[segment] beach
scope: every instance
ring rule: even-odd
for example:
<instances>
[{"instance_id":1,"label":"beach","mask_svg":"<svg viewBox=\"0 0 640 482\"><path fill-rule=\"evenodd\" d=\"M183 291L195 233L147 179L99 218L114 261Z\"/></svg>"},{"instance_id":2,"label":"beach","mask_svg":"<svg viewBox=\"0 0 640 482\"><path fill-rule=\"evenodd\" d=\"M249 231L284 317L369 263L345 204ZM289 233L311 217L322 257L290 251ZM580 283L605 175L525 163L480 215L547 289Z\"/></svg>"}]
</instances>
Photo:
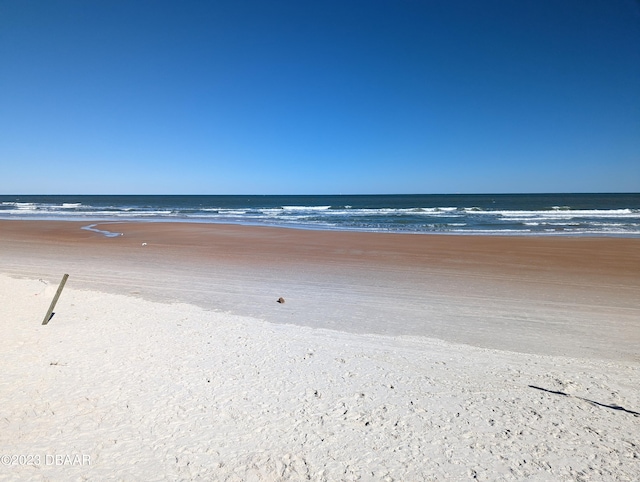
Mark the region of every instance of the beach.
<instances>
[{"instance_id":1,"label":"beach","mask_svg":"<svg viewBox=\"0 0 640 482\"><path fill-rule=\"evenodd\" d=\"M325 231L237 225L158 222L0 221L0 318L5 335L0 345L2 394L0 445L0 480L542 480L636 480L640 475L640 393L640 238L513 236L461 236ZM40 325L64 272L70 275L48 326Z\"/></svg>"}]
</instances>

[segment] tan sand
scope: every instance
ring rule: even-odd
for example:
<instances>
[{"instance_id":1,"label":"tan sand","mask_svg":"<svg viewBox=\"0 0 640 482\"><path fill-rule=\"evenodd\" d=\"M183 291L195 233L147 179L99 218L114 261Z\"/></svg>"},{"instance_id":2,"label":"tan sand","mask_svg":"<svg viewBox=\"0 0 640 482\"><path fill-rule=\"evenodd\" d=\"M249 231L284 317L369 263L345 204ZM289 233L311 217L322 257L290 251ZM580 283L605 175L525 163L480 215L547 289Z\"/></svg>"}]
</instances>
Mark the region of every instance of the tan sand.
<instances>
[{"instance_id":1,"label":"tan sand","mask_svg":"<svg viewBox=\"0 0 640 482\"><path fill-rule=\"evenodd\" d=\"M362 333L432 337L482 347L536 353L639 361L640 329L640 239L604 238L541 238L415 235L312 231L225 225L166 223L124 223L100 225L96 228L125 234L112 239L79 228L90 223L0 221L0 265L3 273L55 280L69 272L71 286L139 296L150 300L187 302L209 309L256 317L277 323L288 323ZM274 303L281 295L288 301L284 306Z\"/></svg>"},{"instance_id":2,"label":"tan sand","mask_svg":"<svg viewBox=\"0 0 640 482\"><path fill-rule=\"evenodd\" d=\"M80 229L77 223L0 222L0 361L0 443L0 480L631 480L640 478L639 307L639 239L495 238L329 233L235 226L148 224L102 225L98 228L126 233L113 239ZM39 325L64 272L71 274L49 326Z\"/></svg>"}]
</instances>

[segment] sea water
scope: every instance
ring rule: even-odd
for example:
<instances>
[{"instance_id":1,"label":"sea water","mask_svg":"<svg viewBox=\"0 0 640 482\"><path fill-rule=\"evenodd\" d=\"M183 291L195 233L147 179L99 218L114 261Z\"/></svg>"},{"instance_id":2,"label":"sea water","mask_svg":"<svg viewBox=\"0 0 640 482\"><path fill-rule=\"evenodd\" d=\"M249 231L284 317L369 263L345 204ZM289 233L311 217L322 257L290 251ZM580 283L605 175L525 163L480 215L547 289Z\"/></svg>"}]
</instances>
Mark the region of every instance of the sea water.
<instances>
[{"instance_id":1,"label":"sea water","mask_svg":"<svg viewBox=\"0 0 640 482\"><path fill-rule=\"evenodd\" d=\"M530 235L594 235L640 237L640 193L617 194L505 194L457 195L221 195L52 195L0 196L0 219L115 221L172 221L261 225L310 229L421 233Z\"/></svg>"}]
</instances>

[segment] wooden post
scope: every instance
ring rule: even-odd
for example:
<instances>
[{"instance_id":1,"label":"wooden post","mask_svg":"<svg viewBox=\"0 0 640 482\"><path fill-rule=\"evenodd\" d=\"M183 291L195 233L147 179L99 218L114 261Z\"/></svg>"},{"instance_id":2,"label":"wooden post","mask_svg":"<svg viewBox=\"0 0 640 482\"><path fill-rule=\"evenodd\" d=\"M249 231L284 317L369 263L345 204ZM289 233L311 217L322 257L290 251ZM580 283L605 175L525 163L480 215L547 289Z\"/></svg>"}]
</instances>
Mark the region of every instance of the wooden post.
<instances>
[{"instance_id":1,"label":"wooden post","mask_svg":"<svg viewBox=\"0 0 640 482\"><path fill-rule=\"evenodd\" d=\"M65 273L55 295L45 316L43 320L42 325L47 325L51 318L55 306L58 300L66 282L69 275Z\"/></svg>"}]
</instances>

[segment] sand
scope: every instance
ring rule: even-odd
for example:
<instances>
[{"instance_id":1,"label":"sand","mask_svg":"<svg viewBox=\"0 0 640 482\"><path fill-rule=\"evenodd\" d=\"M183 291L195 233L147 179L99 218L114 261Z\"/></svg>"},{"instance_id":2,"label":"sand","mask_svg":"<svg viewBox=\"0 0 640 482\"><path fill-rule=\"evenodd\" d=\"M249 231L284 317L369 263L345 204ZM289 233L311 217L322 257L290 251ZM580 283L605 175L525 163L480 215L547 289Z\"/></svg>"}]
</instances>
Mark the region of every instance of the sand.
<instances>
[{"instance_id":1,"label":"sand","mask_svg":"<svg viewBox=\"0 0 640 482\"><path fill-rule=\"evenodd\" d=\"M468 237L319 232L257 227L160 223L100 224L96 228L125 234L111 238L79 228L90 223L0 221L0 361L0 425L1 480L637 480L640 476L640 353L640 239ZM71 274L49 325L40 324L63 273Z\"/></svg>"}]
</instances>

